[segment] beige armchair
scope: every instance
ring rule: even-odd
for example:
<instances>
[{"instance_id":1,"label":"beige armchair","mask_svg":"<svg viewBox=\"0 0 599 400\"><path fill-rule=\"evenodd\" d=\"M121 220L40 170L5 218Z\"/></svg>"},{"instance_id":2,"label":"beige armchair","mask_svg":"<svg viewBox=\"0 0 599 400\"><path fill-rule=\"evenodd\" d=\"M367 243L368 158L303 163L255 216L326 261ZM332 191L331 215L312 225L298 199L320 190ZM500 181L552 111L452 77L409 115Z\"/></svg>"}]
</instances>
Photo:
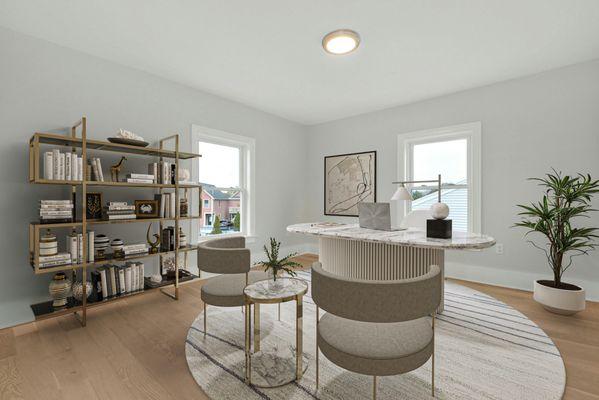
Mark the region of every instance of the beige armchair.
<instances>
[{"instance_id":1,"label":"beige armchair","mask_svg":"<svg viewBox=\"0 0 599 400\"><path fill-rule=\"evenodd\" d=\"M198 267L200 271L222 274L208 279L201 289L201 298L204 304L204 337L207 331L207 304L222 307L241 307L245 304L244 289L249 283L267 279L267 273L260 271L250 271L251 263L250 250L245 248L245 237L232 237L210 240L200 244L198 250Z\"/></svg>"},{"instance_id":2,"label":"beige armchair","mask_svg":"<svg viewBox=\"0 0 599 400\"><path fill-rule=\"evenodd\" d=\"M323 270L321 264L317 262L312 265L312 297L317 306L316 315L317 332L316 355L316 390L319 386L319 350L333 363L347 370L358 373L373 376L373 399L376 399L377 377L401 374L417 369L432 357L432 394L434 398L434 332L435 312L439 305L442 281L439 266L431 265L429 273L416 278L392 281L372 281L351 279L332 274ZM327 312L319 319L319 307Z\"/></svg>"}]
</instances>

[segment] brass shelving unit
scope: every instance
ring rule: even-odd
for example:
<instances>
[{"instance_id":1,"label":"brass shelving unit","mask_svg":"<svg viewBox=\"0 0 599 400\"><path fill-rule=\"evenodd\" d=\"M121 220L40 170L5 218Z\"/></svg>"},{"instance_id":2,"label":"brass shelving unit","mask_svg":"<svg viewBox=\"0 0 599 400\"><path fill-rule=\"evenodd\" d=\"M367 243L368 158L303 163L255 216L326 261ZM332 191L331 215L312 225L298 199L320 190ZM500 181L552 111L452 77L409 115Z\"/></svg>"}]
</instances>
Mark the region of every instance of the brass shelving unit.
<instances>
[{"instance_id":1,"label":"brass shelving unit","mask_svg":"<svg viewBox=\"0 0 599 400\"><path fill-rule=\"evenodd\" d=\"M87 139L86 117L82 118L70 128L70 135L65 136L53 133L34 133L29 142L29 182L33 184L56 185L71 187L71 195L74 201L79 188L81 193L81 220L63 223L45 223L33 222L29 224L29 240L30 264L35 274L47 274L62 271L72 271L81 270L83 279L87 279L87 269L115 262L121 262L159 256L161 264L163 256L175 254L175 278L173 282L158 287L116 297L99 302L88 303L85 284L83 287L83 301L78 303L71 300L66 308L48 311L47 303L31 305L37 320L45 319L72 313L77 316L83 327L86 325L87 309L156 290L176 300L179 298L179 254L184 253L186 257L189 252L197 250L197 246L179 247L179 222L186 220L200 220L202 203L199 202L199 215L180 217L180 190L184 188L186 197L189 189L196 189L200 195L203 187L197 184L181 184L175 179L176 184L171 184L86 181L88 150L107 151L153 157L158 157L160 161L167 159L174 160L175 176L178 177L179 161L201 157L200 154L179 151L179 135L177 134L159 140L159 148L141 147ZM128 224L142 222L159 222L161 232L166 221L175 221L175 248L179 250L138 255L121 258L110 258L88 262L87 257L87 226L110 224ZM124 220L86 220L86 196L88 187L104 187L147 188L156 190L160 193L168 189L174 190L175 195L176 213L174 218L151 218ZM61 228L80 229L83 234L83 249L82 262L78 264L68 264L45 268L39 268L39 243L41 230ZM84 180L49 180L40 178L40 145L70 147L72 152L81 151ZM174 142L174 150L165 149L167 142ZM173 287L173 294L166 290ZM80 130L80 137L76 135Z\"/></svg>"}]
</instances>

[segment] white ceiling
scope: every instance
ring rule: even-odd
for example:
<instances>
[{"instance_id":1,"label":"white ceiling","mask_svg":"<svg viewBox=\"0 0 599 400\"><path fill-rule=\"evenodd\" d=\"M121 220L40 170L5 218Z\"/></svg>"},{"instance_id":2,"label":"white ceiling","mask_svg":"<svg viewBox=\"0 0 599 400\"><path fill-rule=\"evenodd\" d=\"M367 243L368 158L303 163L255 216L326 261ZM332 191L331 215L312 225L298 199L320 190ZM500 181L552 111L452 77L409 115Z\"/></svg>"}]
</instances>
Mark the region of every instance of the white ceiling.
<instances>
[{"instance_id":1,"label":"white ceiling","mask_svg":"<svg viewBox=\"0 0 599 400\"><path fill-rule=\"evenodd\" d=\"M599 0L593 0L328 0L94 0L0 0L0 25L18 31L158 75L177 82L240 102L304 124L314 124L420 100L538 72L599 57ZM337 28L351 28L360 33L363 42L357 52L342 57L326 54L320 46L323 35Z\"/></svg>"}]
</instances>

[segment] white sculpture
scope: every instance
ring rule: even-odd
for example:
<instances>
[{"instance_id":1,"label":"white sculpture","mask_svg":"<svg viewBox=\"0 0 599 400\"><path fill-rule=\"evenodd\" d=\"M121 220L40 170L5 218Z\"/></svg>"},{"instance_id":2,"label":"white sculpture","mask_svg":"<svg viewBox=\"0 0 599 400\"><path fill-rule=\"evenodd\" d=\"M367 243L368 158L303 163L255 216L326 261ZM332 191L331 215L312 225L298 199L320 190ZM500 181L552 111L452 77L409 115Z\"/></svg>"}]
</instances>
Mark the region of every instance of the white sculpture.
<instances>
[{"instance_id":1,"label":"white sculpture","mask_svg":"<svg viewBox=\"0 0 599 400\"><path fill-rule=\"evenodd\" d=\"M449 213L449 208L447 204L440 202L436 203L434 203L431 207L431 214L434 219L444 219L448 217Z\"/></svg>"},{"instance_id":2,"label":"white sculpture","mask_svg":"<svg viewBox=\"0 0 599 400\"><path fill-rule=\"evenodd\" d=\"M145 141L144 138L132 132L123 129L119 129L119 131L116 136L120 138L134 140L141 141Z\"/></svg>"}]
</instances>

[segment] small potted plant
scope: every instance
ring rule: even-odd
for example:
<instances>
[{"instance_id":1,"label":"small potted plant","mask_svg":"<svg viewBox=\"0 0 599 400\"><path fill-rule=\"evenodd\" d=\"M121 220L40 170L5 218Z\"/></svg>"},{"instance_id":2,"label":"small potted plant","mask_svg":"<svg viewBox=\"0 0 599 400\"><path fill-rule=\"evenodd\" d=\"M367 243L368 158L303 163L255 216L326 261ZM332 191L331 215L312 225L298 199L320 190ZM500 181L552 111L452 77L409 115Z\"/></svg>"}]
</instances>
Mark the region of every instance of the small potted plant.
<instances>
[{"instance_id":1,"label":"small potted plant","mask_svg":"<svg viewBox=\"0 0 599 400\"><path fill-rule=\"evenodd\" d=\"M285 272L291 276L295 276L297 274L292 269L296 267L302 267L302 265L289 259L297 255L297 253L292 253L280 259L279 258L279 251L281 243L274 238L270 238L270 251L265 244L263 248L267 257L267 261L263 261L256 263L263 266L269 275L269 288L276 290L282 288L282 284L281 280L276 281Z\"/></svg>"},{"instance_id":2,"label":"small potted plant","mask_svg":"<svg viewBox=\"0 0 599 400\"><path fill-rule=\"evenodd\" d=\"M554 170L543 178L530 178L544 188L543 198L539 202L528 205L518 205L522 210L519 214L523 219L514 226L528 228L526 235L533 233L540 233L545 239L541 246L530 240L532 245L544 252L553 274L553 280L538 280L534 282L534 299L551 312L568 315L584 310L585 306L585 289L575 285L563 282L562 278L565 271L572 266L574 257L587 254L596 247L595 239L599 237L596 233L599 228L589 227L574 227L575 220L580 217L589 217L589 212L596 211L591 206L591 198L593 194L599 192L599 181L592 179L590 175L565 176Z\"/></svg>"}]
</instances>

